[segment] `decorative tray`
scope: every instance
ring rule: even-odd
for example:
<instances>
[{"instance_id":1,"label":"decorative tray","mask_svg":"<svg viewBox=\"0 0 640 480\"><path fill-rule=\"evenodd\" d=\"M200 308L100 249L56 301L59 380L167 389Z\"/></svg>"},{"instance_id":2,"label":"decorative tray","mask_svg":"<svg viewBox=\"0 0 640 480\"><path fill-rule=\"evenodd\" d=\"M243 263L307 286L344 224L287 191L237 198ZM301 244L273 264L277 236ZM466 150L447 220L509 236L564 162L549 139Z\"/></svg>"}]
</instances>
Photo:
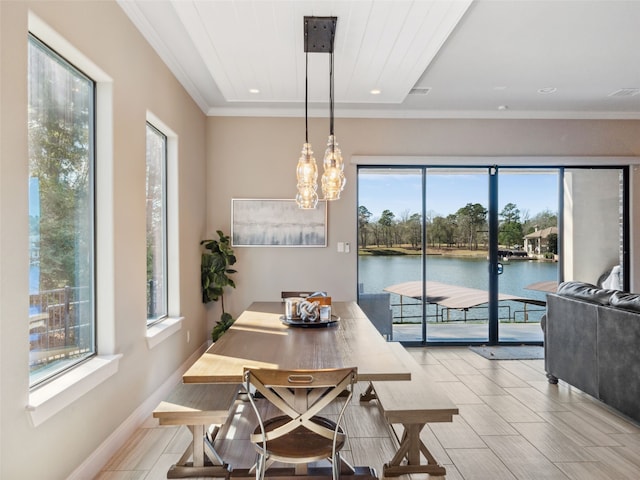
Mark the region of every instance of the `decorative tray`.
<instances>
[{"instance_id":1,"label":"decorative tray","mask_svg":"<svg viewBox=\"0 0 640 480\"><path fill-rule=\"evenodd\" d=\"M290 326L308 328L314 328L327 327L336 324L340 319L340 317L335 315L331 315L331 319L313 322L309 321L305 321L298 319L288 319L284 316L280 316L280 320L286 325Z\"/></svg>"}]
</instances>

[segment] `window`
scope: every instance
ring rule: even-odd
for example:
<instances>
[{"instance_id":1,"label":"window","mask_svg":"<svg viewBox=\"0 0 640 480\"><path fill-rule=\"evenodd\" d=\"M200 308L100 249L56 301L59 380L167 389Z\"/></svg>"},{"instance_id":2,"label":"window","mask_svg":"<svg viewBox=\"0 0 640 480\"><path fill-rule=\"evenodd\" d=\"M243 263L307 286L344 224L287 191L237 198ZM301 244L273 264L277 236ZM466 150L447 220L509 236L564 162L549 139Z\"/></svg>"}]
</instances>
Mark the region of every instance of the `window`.
<instances>
[{"instance_id":1,"label":"window","mask_svg":"<svg viewBox=\"0 0 640 480\"><path fill-rule=\"evenodd\" d=\"M95 83L89 78L36 38L29 36L28 87L29 201L30 246L29 268L30 385L34 386L90 356L95 353L94 167Z\"/></svg>"},{"instance_id":2,"label":"window","mask_svg":"<svg viewBox=\"0 0 640 480\"><path fill-rule=\"evenodd\" d=\"M167 316L168 307L167 294L167 214L166 202L167 137L152 125L147 122L146 133L146 234L147 256L147 326Z\"/></svg>"}]
</instances>

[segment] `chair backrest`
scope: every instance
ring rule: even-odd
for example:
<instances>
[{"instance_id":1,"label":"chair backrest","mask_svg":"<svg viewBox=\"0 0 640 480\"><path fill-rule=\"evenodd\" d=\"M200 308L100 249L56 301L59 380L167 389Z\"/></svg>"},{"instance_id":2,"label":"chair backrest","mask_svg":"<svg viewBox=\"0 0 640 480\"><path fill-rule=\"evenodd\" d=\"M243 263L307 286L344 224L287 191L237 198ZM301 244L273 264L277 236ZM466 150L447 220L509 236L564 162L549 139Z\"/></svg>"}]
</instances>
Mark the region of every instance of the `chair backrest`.
<instances>
[{"instance_id":1,"label":"chair backrest","mask_svg":"<svg viewBox=\"0 0 640 480\"><path fill-rule=\"evenodd\" d=\"M310 291L281 291L281 297L283 300L287 298L295 297L306 298L314 294L321 294L326 295L326 292Z\"/></svg>"},{"instance_id":2,"label":"chair backrest","mask_svg":"<svg viewBox=\"0 0 640 480\"><path fill-rule=\"evenodd\" d=\"M393 330L393 313L391 309L390 298L390 293L369 293L371 294L360 293L358 301L359 306L382 335L386 336L388 340L392 340Z\"/></svg>"},{"instance_id":3,"label":"chair backrest","mask_svg":"<svg viewBox=\"0 0 640 480\"><path fill-rule=\"evenodd\" d=\"M339 426L346 407L353 393L353 386L357 378L357 367L347 368L300 370L288 370L261 368L245 368L244 373L246 391L251 393L251 386L291 420L276 429L264 433L264 420L253 400L253 395L248 396L257 413L265 441L277 438L303 426L326 438L333 438L335 443L337 435L343 435L310 420L317 415L343 392L348 392L336 423ZM257 437L251 441L260 441Z\"/></svg>"}]
</instances>

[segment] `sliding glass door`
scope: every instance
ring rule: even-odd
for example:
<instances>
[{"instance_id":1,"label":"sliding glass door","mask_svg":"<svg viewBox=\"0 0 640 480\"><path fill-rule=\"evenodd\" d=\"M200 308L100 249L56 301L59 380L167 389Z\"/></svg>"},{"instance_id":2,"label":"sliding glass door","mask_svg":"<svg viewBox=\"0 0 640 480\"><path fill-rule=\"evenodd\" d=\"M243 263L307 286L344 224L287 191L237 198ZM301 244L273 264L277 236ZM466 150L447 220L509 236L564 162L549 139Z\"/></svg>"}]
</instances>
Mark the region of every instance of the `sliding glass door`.
<instances>
[{"instance_id":1,"label":"sliding glass door","mask_svg":"<svg viewBox=\"0 0 640 480\"><path fill-rule=\"evenodd\" d=\"M626 230L626 172L625 168L501 167L425 167L400 168L360 167L358 177L358 275L360 304L388 338L409 343L451 344L540 343L543 339L540 321L546 307L546 294L555 291L560 280L577 280L613 288L624 288L628 250Z\"/></svg>"},{"instance_id":2,"label":"sliding glass door","mask_svg":"<svg viewBox=\"0 0 640 480\"><path fill-rule=\"evenodd\" d=\"M544 336L539 322L545 311L547 293L556 291L559 276L558 267L558 203L559 169L500 168L498 178L498 261L502 267L498 276L499 304L499 321L498 336L500 342L541 342Z\"/></svg>"},{"instance_id":3,"label":"sliding glass door","mask_svg":"<svg viewBox=\"0 0 640 480\"><path fill-rule=\"evenodd\" d=\"M418 299L396 294L398 288L421 288L423 273L423 195L423 170L414 168L370 169L360 168L358 176L358 262L359 304L382 333L390 340L403 341L420 341L424 338L423 305Z\"/></svg>"},{"instance_id":4,"label":"sliding glass door","mask_svg":"<svg viewBox=\"0 0 640 480\"><path fill-rule=\"evenodd\" d=\"M489 333L489 232L488 221L489 195L488 168L440 168L426 168L426 237L425 262L426 266L425 305L428 314L426 320L426 341L431 342L487 342Z\"/></svg>"}]
</instances>

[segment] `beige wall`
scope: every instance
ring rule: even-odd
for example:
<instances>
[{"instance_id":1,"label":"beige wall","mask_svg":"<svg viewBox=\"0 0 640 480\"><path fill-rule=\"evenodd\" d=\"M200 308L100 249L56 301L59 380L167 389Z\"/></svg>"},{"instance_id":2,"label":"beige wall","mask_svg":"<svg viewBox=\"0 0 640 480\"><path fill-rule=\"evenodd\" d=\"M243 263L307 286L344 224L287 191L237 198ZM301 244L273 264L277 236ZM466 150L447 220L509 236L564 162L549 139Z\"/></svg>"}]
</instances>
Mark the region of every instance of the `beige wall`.
<instances>
[{"instance_id":1,"label":"beige wall","mask_svg":"<svg viewBox=\"0 0 640 480\"><path fill-rule=\"evenodd\" d=\"M81 464L210 337L199 290L199 242L205 231L205 117L114 1L78 2L16 2L0 1L1 107L0 156L0 321L1 454L0 479L64 479ZM99 332L101 353L123 354L116 374L35 428L25 408L29 400L28 373L28 324L27 121L27 56L28 8L112 79L113 103L112 136L98 155L99 171L105 174L99 179L98 206L102 226L112 226L99 232L97 247L102 268L98 275ZM178 135L179 248L171 259L172 266L179 262L179 312L185 317L182 330L151 350L146 343L145 166L145 124L149 110ZM109 128L98 134L103 145ZM190 331L191 341L187 343L186 331ZM106 175L113 175L112 186Z\"/></svg>"},{"instance_id":2,"label":"beige wall","mask_svg":"<svg viewBox=\"0 0 640 480\"><path fill-rule=\"evenodd\" d=\"M278 299L281 290L312 289L327 290L335 299L354 300L357 293L357 260L354 247L349 254L337 253L337 242L348 242L356 246L357 209L356 204L356 167L350 163L352 156L478 156L495 157L548 156L552 157L585 156L640 156L640 121L500 120L422 120L344 119L338 118L335 129L346 164L347 185L341 199L329 205L328 238L329 246L325 248L237 248L237 289L228 294L229 309L234 316L254 300ZM209 117L207 126L208 186L208 231L210 235L220 228L230 233L230 203L232 198L293 198L295 194L295 168L304 137L304 119L299 119ZM320 170L328 131L328 120L314 118L309 121L309 135ZM634 273L640 266L635 264Z\"/></svg>"}]
</instances>

